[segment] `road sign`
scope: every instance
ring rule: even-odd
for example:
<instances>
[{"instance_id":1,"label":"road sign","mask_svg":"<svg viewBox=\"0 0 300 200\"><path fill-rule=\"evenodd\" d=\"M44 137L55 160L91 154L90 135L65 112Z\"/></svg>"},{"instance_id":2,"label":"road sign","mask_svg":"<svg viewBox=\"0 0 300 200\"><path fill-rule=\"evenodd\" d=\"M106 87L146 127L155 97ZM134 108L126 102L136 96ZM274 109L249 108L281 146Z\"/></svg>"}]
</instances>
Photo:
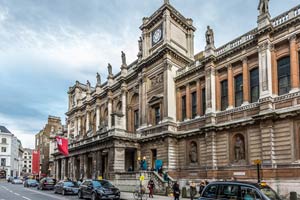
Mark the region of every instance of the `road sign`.
<instances>
[{"instance_id":1,"label":"road sign","mask_svg":"<svg viewBox=\"0 0 300 200\"><path fill-rule=\"evenodd\" d=\"M259 165L261 164L261 160L259 159L255 160L254 159L254 164Z\"/></svg>"},{"instance_id":2,"label":"road sign","mask_svg":"<svg viewBox=\"0 0 300 200\"><path fill-rule=\"evenodd\" d=\"M140 181L144 181L145 178L142 174L140 177Z\"/></svg>"}]
</instances>

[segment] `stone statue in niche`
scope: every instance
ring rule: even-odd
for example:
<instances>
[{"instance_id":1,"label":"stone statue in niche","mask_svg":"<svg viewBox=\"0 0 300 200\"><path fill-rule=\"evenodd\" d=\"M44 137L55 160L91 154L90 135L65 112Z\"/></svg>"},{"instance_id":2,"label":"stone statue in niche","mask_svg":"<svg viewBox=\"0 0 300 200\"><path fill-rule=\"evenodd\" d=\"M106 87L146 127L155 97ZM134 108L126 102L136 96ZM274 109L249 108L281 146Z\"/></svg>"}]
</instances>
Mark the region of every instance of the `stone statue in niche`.
<instances>
[{"instance_id":1,"label":"stone statue in niche","mask_svg":"<svg viewBox=\"0 0 300 200\"><path fill-rule=\"evenodd\" d=\"M196 157L198 157L197 150L197 144L195 142L191 142L191 146L189 154L190 159L190 163L194 163L193 164L198 162L198 158Z\"/></svg>"},{"instance_id":2,"label":"stone statue in niche","mask_svg":"<svg viewBox=\"0 0 300 200\"><path fill-rule=\"evenodd\" d=\"M242 160L245 160L245 153L244 148L245 148L243 139L242 138L239 134L236 138L234 146L234 150L235 162L238 162Z\"/></svg>"},{"instance_id":3,"label":"stone statue in niche","mask_svg":"<svg viewBox=\"0 0 300 200\"><path fill-rule=\"evenodd\" d=\"M213 48L214 44L214 33L212 29L211 30L210 26L207 26L206 37L206 45L208 46L212 46Z\"/></svg>"},{"instance_id":4,"label":"stone statue in niche","mask_svg":"<svg viewBox=\"0 0 300 200\"><path fill-rule=\"evenodd\" d=\"M269 0L260 0L258 8L260 16L261 15L269 12Z\"/></svg>"}]
</instances>

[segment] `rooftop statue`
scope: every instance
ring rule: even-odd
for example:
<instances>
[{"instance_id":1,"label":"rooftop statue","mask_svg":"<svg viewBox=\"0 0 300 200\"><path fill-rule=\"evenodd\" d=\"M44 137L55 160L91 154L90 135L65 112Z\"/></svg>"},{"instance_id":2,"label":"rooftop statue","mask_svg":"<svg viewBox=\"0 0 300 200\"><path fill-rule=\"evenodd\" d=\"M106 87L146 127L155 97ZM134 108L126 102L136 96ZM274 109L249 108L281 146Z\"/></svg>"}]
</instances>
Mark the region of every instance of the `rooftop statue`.
<instances>
[{"instance_id":1,"label":"rooftop statue","mask_svg":"<svg viewBox=\"0 0 300 200\"><path fill-rule=\"evenodd\" d=\"M258 8L260 16L261 15L269 12L269 0L260 0Z\"/></svg>"},{"instance_id":2,"label":"rooftop statue","mask_svg":"<svg viewBox=\"0 0 300 200\"><path fill-rule=\"evenodd\" d=\"M210 26L207 26L206 37L206 45L209 46L214 46L214 33L212 29L211 30Z\"/></svg>"},{"instance_id":3,"label":"rooftop statue","mask_svg":"<svg viewBox=\"0 0 300 200\"><path fill-rule=\"evenodd\" d=\"M126 54L122 51L121 51L122 65L127 65L126 62Z\"/></svg>"},{"instance_id":4,"label":"rooftop statue","mask_svg":"<svg viewBox=\"0 0 300 200\"><path fill-rule=\"evenodd\" d=\"M101 85L101 78L99 73L97 71L96 77L97 81L97 85Z\"/></svg>"},{"instance_id":5,"label":"rooftop statue","mask_svg":"<svg viewBox=\"0 0 300 200\"><path fill-rule=\"evenodd\" d=\"M108 75L111 76L113 75L112 71L112 67L110 63L109 62L107 67L108 69Z\"/></svg>"},{"instance_id":6,"label":"rooftop statue","mask_svg":"<svg viewBox=\"0 0 300 200\"><path fill-rule=\"evenodd\" d=\"M91 90L91 85L89 81L87 79L87 89L89 93Z\"/></svg>"}]
</instances>

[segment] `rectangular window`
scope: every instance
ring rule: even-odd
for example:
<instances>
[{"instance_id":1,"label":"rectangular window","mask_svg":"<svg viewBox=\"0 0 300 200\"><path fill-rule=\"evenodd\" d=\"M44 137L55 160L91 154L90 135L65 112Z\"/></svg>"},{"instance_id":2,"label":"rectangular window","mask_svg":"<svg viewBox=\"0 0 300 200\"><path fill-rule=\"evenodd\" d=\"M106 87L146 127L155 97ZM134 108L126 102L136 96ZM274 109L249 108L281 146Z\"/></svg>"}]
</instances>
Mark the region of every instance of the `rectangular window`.
<instances>
[{"instance_id":1,"label":"rectangular window","mask_svg":"<svg viewBox=\"0 0 300 200\"><path fill-rule=\"evenodd\" d=\"M6 147L1 147L1 152L6 152Z\"/></svg>"},{"instance_id":2,"label":"rectangular window","mask_svg":"<svg viewBox=\"0 0 300 200\"><path fill-rule=\"evenodd\" d=\"M225 80L221 82L221 110L226 110L226 109L228 106L228 82L229 81Z\"/></svg>"},{"instance_id":3,"label":"rectangular window","mask_svg":"<svg viewBox=\"0 0 300 200\"><path fill-rule=\"evenodd\" d=\"M290 80L290 57L286 57L281 59L279 59L277 64L278 68L278 94L281 95L289 93L290 89L291 89Z\"/></svg>"},{"instance_id":4,"label":"rectangular window","mask_svg":"<svg viewBox=\"0 0 300 200\"><path fill-rule=\"evenodd\" d=\"M1 166L6 166L6 159L5 158L1 158Z\"/></svg>"},{"instance_id":5,"label":"rectangular window","mask_svg":"<svg viewBox=\"0 0 300 200\"><path fill-rule=\"evenodd\" d=\"M198 93L194 92L192 94L192 103L191 101L192 107L191 105L192 109L192 118L195 118L197 115L197 94Z\"/></svg>"},{"instance_id":6,"label":"rectangular window","mask_svg":"<svg viewBox=\"0 0 300 200\"><path fill-rule=\"evenodd\" d=\"M235 107L238 107L242 105L243 101L243 78L242 74L235 76Z\"/></svg>"},{"instance_id":7,"label":"rectangular window","mask_svg":"<svg viewBox=\"0 0 300 200\"><path fill-rule=\"evenodd\" d=\"M202 114L205 115L206 111L206 91L204 87L202 90L202 98L201 96L202 102Z\"/></svg>"},{"instance_id":8,"label":"rectangular window","mask_svg":"<svg viewBox=\"0 0 300 200\"><path fill-rule=\"evenodd\" d=\"M160 121L160 107L155 107L155 125L158 125Z\"/></svg>"},{"instance_id":9,"label":"rectangular window","mask_svg":"<svg viewBox=\"0 0 300 200\"><path fill-rule=\"evenodd\" d=\"M139 110L135 110L134 113L134 129L136 130L139 126Z\"/></svg>"},{"instance_id":10,"label":"rectangular window","mask_svg":"<svg viewBox=\"0 0 300 200\"><path fill-rule=\"evenodd\" d=\"M183 122L186 118L186 96L182 96L181 102L182 101L181 103L182 107L182 120Z\"/></svg>"},{"instance_id":11,"label":"rectangular window","mask_svg":"<svg viewBox=\"0 0 300 200\"><path fill-rule=\"evenodd\" d=\"M251 103L256 102L258 101L259 97L259 73L258 68L254 69L250 72L250 85Z\"/></svg>"}]
</instances>

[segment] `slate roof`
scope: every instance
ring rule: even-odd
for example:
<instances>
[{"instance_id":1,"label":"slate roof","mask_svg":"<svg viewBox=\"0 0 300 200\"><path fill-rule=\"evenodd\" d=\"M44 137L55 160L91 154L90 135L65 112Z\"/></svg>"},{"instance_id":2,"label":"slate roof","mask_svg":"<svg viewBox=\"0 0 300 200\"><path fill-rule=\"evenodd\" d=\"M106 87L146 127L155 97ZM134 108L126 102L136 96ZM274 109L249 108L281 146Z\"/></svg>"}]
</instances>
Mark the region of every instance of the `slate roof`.
<instances>
[{"instance_id":1,"label":"slate roof","mask_svg":"<svg viewBox=\"0 0 300 200\"><path fill-rule=\"evenodd\" d=\"M5 126L1 126L0 124L0 132L7 133L11 133Z\"/></svg>"}]
</instances>

